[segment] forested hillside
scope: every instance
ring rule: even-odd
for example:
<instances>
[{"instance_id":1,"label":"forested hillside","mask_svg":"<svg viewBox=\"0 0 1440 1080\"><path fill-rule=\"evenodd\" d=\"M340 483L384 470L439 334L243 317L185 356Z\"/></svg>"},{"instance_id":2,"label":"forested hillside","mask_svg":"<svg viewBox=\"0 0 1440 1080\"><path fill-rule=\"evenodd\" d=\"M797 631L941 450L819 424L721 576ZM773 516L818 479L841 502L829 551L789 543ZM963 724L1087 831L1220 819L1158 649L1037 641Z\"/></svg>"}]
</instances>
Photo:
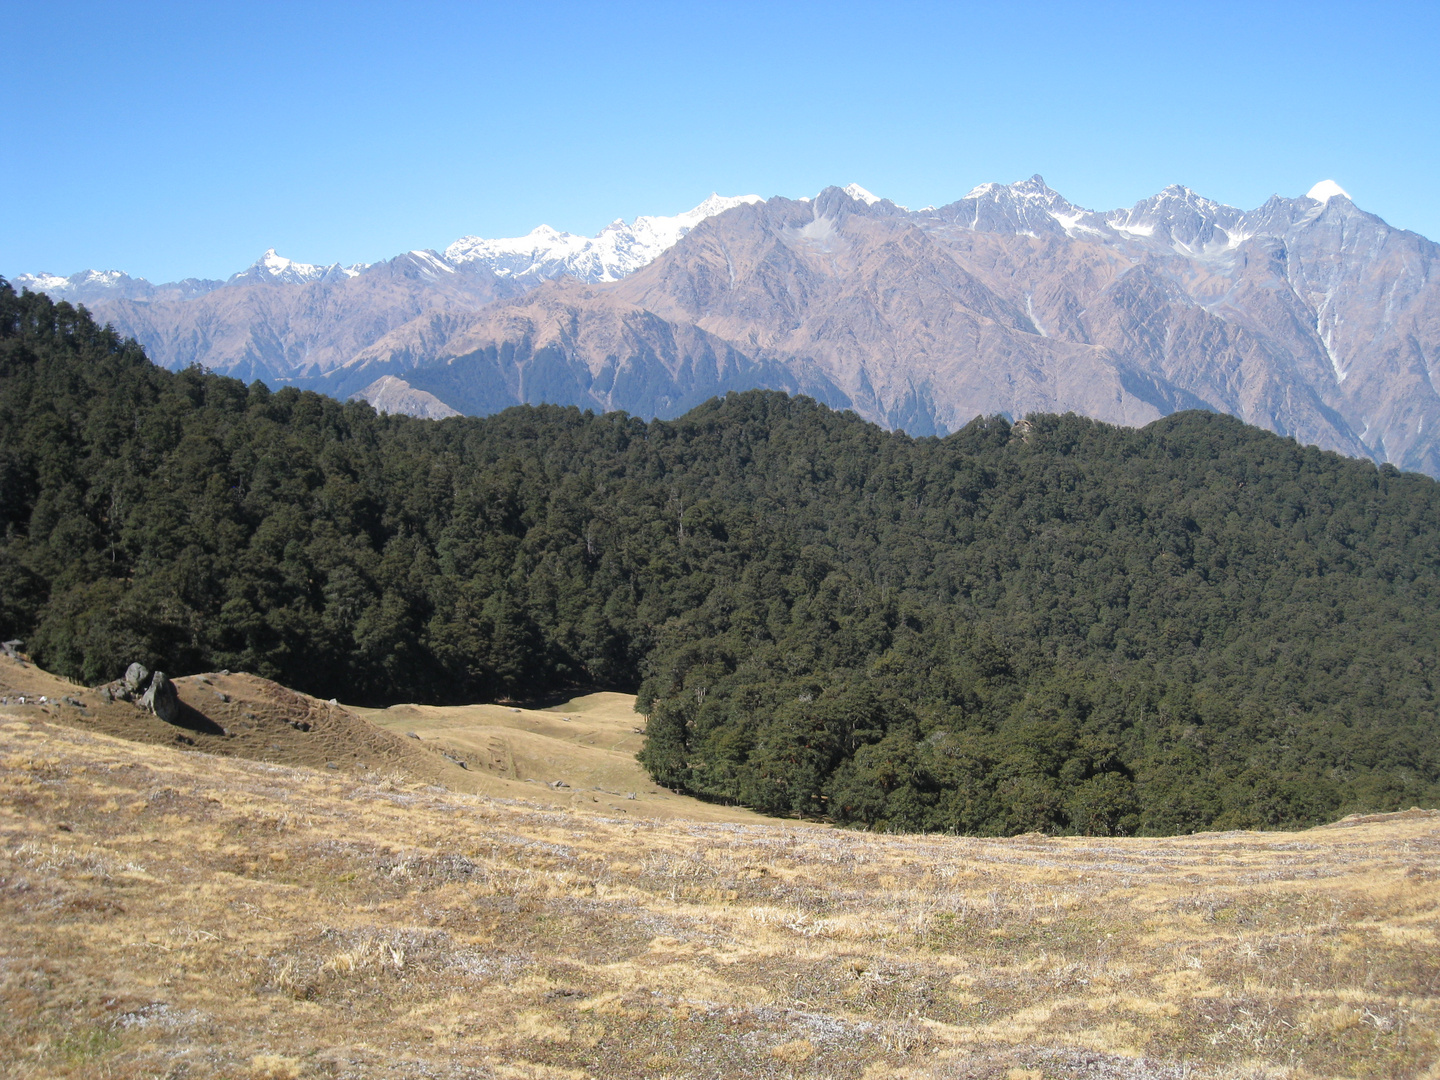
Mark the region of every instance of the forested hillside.
<instances>
[{"instance_id":1,"label":"forested hillside","mask_svg":"<svg viewBox=\"0 0 1440 1080\"><path fill-rule=\"evenodd\" d=\"M1069 416L979 420L946 439L909 439L801 399L756 391L713 401L670 423L544 407L436 422L377 415L367 406L190 371L167 373L76 308L0 286L0 636L20 636L40 664L89 683L112 678L133 658L175 673L218 667L249 670L322 696L369 702L479 700L583 684L638 691L650 725L644 761L659 782L713 798L885 828L1109 833L1314 823L1356 809L1385 809L1440 800L1440 745L1434 686L1440 631L1440 488L1432 480L1309 449L1218 415L1183 412L1135 432Z\"/></svg>"}]
</instances>

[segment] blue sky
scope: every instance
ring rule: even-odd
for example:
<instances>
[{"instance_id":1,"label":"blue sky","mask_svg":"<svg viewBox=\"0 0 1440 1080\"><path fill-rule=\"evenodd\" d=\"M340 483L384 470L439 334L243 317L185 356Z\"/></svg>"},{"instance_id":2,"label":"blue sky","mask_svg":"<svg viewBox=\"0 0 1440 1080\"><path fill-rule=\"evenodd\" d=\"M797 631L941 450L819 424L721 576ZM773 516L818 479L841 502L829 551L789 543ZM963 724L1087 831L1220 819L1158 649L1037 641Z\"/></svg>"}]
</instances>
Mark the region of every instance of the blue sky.
<instances>
[{"instance_id":1,"label":"blue sky","mask_svg":"<svg viewBox=\"0 0 1440 1080\"><path fill-rule=\"evenodd\" d=\"M441 247L462 234L521 235L540 222L589 235L617 217L680 212L711 193L802 196L852 180L908 206L950 202L981 181L1012 181L1038 172L1071 200L1098 210L1130 204L1173 182L1248 209L1276 192L1293 196L1330 177L1391 223L1440 240L1440 4L1262 4L732 3L276 4L0 3L7 47L1 75L10 104L0 151L0 180L10 197L0 224L0 274L116 267L153 280L229 276L270 247L304 262L370 262L415 247Z\"/></svg>"}]
</instances>

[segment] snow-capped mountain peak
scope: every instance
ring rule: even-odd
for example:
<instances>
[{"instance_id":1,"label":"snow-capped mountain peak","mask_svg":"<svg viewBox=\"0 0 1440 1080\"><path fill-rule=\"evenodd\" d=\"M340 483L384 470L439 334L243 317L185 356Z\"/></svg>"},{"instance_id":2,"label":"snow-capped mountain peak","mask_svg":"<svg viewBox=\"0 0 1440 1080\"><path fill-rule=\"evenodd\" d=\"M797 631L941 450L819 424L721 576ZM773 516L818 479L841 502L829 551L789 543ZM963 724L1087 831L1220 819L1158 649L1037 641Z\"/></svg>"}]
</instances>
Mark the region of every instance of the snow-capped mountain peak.
<instances>
[{"instance_id":1,"label":"snow-capped mountain peak","mask_svg":"<svg viewBox=\"0 0 1440 1080\"><path fill-rule=\"evenodd\" d=\"M453 274L457 271L450 263L433 251L416 249L405 254L409 261L417 270L432 277L444 274Z\"/></svg>"},{"instance_id":2,"label":"snow-capped mountain peak","mask_svg":"<svg viewBox=\"0 0 1440 1080\"><path fill-rule=\"evenodd\" d=\"M1210 200L1182 185L1170 185L1157 194L1126 209L1114 210L1105 215L1105 222L1125 239L1158 238L1193 254L1218 246L1226 250L1233 245L1231 232L1244 215L1239 209Z\"/></svg>"},{"instance_id":3,"label":"snow-capped mountain peak","mask_svg":"<svg viewBox=\"0 0 1440 1080\"><path fill-rule=\"evenodd\" d=\"M70 283L67 278L44 271L33 274L19 274L15 279L15 284L22 289L29 289L36 292L43 292L51 295L62 294L69 289Z\"/></svg>"},{"instance_id":4,"label":"snow-capped mountain peak","mask_svg":"<svg viewBox=\"0 0 1440 1080\"><path fill-rule=\"evenodd\" d=\"M1350 199L1349 193L1333 180L1327 179L1315 184L1307 193L1306 197L1317 202L1325 203L1335 196L1340 196Z\"/></svg>"},{"instance_id":5,"label":"snow-capped mountain peak","mask_svg":"<svg viewBox=\"0 0 1440 1080\"><path fill-rule=\"evenodd\" d=\"M354 277L366 268L367 264L319 266L295 261L279 255L275 248L269 248L255 263L231 277L227 283L258 282L284 284L306 284L328 278L332 279Z\"/></svg>"},{"instance_id":6,"label":"snow-capped mountain peak","mask_svg":"<svg viewBox=\"0 0 1440 1080\"><path fill-rule=\"evenodd\" d=\"M855 183L851 183L843 189L844 193L852 199L863 202L867 205L874 205L883 199Z\"/></svg>"},{"instance_id":7,"label":"snow-capped mountain peak","mask_svg":"<svg viewBox=\"0 0 1440 1080\"><path fill-rule=\"evenodd\" d=\"M1059 194L1048 186L1042 175L1037 173L1025 180L1018 181L1008 186L1011 191L1022 197L1038 199L1047 202L1060 198Z\"/></svg>"},{"instance_id":8,"label":"snow-capped mountain peak","mask_svg":"<svg viewBox=\"0 0 1440 1080\"><path fill-rule=\"evenodd\" d=\"M34 275L24 274L16 276L15 282L19 287L54 295L63 295L81 290L114 290L122 288L133 279L119 270L86 270L64 277L43 271Z\"/></svg>"},{"instance_id":9,"label":"snow-capped mountain peak","mask_svg":"<svg viewBox=\"0 0 1440 1080\"><path fill-rule=\"evenodd\" d=\"M232 276L230 282L253 280L282 283L307 283L318 279L324 275L326 268L291 260L279 255L275 248L270 248L249 267Z\"/></svg>"},{"instance_id":10,"label":"snow-capped mountain peak","mask_svg":"<svg viewBox=\"0 0 1440 1080\"><path fill-rule=\"evenodd\" d=\"M471 236L461 237L444 250L444 258L452 265L476 264L515 281L536 282L567 274L590 283L616 281L654 260L702 221L740 205L764 201L757 195L726 197L713 194L693 209L674 216L639 216L629 225L619 218L592 237L576 236L542 224L523 237L492 239Z\"/></svg>"},{"instance_id":11,"label":"snow-capped mountain peak","mask_svg":"<svg viewBox=\"0 0 1440 1080\"><path fill-rule=\"evenodd\" d=\"M704 219L715 216L737 206L765 202L759 195L748 195L729 197L713 193L701 203L687 212L677 216L695 224ZM660 218L652 218L656 221L665 220Z\"/></svg>"},{"instance_id":12,"label":"snow-capped mountain peak","mask_svg":"<svg viewBox=\"0 0 1440 1080\"><path fill-rule=\"evenodd\" d=\"M1063 207L1074 210L1081 208L1075 207L1056 191L1048 186L1041 175L1036 174L1029 178L1010 184L985 184L974 190L969 198L979 192L993 201L1020 201L1041 205L1047 208Z\"/></svg>"},{"instance_id":13,"label":"snow-capped mountain peak","mask_svg":"<svg viewBox=\"0 0 1440 1080\"><path fill-rule=\"evenodd\" d=\"M987 183L975 187L960 201L939 211L965 228L986 231L1005 231L1034 236L1063 234L1073 236L1083 232L1097 232L1103 228L1103 219L1093 212L1074 205L1048 186L1038 173L1027 179L1011 184Z\"/></svg>"}]
</instances>

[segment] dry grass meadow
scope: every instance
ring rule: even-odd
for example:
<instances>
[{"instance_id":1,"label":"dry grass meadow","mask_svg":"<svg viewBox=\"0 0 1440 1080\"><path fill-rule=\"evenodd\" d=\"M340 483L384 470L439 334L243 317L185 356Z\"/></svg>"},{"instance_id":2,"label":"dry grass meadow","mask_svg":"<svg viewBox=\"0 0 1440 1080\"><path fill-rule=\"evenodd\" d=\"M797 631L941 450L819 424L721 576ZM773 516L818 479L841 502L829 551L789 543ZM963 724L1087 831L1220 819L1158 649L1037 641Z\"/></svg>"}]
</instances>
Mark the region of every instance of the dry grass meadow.
<instances>
[{"instance_id":1,"label":"dry grass meadow","mask_svg":"<svg viewBox=\"0 0 1440 1080\"><path fill-rule=\"evenodd\" d=\"M1239 1078L1440 1077L1440 812L1358 818L1300 834L1238 833L1137 840L883 836L778 822L653 791L632 761L636 722L625 701L599 695L543 710L401 708L335 720L310 699L277 701L314 711L324 752L296 765L252 759L223 741L251 737L263 748L275 716L230 692L213 679L181 691L241 708L217 742L119 739L93 706L0 706L0 1072L9 1077L321 1078L325 1077L664 1078ZM40 674L2 669L0 691Z\"/></svg>"},{"instance_id":2,"label":"dry grass meadow","mask_svg":"<svg viewBox=\"0 0 1440 1080\"><path fill-rule=\"evenodd\" d=\"M635 758L644 741L643 719L633 711L634 696L615 693L593 693L540 709L498 704L447 707L401 705L382 710L351 708L352 712L397 735L413 736L451 763L465 762L467 791L626 816L701 821L762 823L774 820L741 808L709 804L657 787Z\"/></svg>"}]
</instances>

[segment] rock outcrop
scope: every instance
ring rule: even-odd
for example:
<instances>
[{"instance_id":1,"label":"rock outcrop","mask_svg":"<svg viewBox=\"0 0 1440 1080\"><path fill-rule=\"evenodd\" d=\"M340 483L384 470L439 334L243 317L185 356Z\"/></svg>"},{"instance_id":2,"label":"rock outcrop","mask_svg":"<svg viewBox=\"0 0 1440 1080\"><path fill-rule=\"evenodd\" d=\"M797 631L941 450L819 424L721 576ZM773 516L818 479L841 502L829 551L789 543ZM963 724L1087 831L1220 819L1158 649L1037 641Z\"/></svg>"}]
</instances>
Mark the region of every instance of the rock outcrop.
<instances>
[{"instance_id":1,"label":"rock outcrop","mask_svg":"<svg viewBox=\"0 0 1440 1080\"><path fill-rule=\"evenodd\" d=\"M139 662L134 662L128 666L123 677L124 689L131 695L140 694L148 686L151 676L149 669Z\"/></svg>"},{"instance_id":2,"label":"rock outcrop","mask_svg":"<svg viewBox=\"0 0 1440 1080\"><path fill-rule=\"evenodd\" d=\"M163 671L156 671L151 677L148 687L140 699L139 705L168 723L176 723L180 717L180 705L176 688Z\"/></svg>"},{"instance_id":3,"label":"rock outcrop","mask_svg":"<svg viewBox=\"0 0 1440 1080\"><path fill-rule=\"evenodd\" d=\"M174 684L163 671L152 672L141 663L135 662L128 666L122 678L95 689L102 702L124 701L131 702L171 724L178 723L181 717L180 699Z\"/></svg>"}]
</instances>

